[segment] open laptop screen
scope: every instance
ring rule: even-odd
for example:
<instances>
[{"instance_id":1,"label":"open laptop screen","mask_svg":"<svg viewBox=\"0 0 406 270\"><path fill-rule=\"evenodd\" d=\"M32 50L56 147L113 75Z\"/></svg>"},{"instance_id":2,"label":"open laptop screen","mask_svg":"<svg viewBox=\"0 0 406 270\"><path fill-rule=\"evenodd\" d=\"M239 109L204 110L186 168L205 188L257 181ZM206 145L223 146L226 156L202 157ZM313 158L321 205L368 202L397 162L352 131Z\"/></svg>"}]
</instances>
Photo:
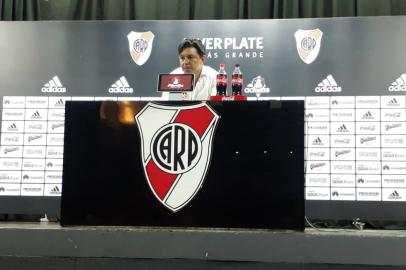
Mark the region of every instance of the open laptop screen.
<instances>
[{"instance_id":1,"label":"open laptop screen","mask_svg":"<svg viewBox=\"0 0 406 270\"><path fill-rule=\"evenodd\" d=\"M194 75L192 74L159 74L158 85L158 92L182 92L193 91L194 83Z\"/></svg>"}]
</instances>

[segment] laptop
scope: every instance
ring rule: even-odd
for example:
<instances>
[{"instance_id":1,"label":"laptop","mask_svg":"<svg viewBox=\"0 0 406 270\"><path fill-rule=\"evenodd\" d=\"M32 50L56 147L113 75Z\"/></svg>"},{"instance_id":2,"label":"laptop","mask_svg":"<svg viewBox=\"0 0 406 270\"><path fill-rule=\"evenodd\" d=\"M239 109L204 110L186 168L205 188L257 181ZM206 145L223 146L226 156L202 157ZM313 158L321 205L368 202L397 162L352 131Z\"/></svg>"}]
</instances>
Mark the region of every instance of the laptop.
<instances>
[{"instance_id":1,"label":"laptop","mask_svg":"<svg viewBox=\"0 0 406 270\"><path fill-rule=\"evenodd\" d=\"M167 92L176 93L189 92L193 91L194 87L194 74L159 74L158 78L158 82L157 91L160 92Z\"/></svg>"}]
</instances>

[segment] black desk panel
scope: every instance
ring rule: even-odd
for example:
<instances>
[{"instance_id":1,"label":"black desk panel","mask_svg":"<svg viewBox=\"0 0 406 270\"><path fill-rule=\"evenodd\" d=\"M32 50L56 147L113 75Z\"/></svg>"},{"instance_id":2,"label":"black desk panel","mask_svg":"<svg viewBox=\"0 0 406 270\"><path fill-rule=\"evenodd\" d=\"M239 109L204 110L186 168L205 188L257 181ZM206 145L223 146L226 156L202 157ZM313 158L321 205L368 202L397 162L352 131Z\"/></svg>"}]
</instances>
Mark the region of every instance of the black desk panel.
<instances>
[{"instance_id":1,"label":"black desk panel","mask_svg":"<svg viewBox=\"0 0 406 270\"><path fill-rule=\"evenodd\" d=\"M117 225L238 228L304 229L304 101L215 102L163 102L159 103L145 102L66 102L66 108L63 184L61 211L61 224L66 225ZM198 114L187 116L188 109L198 108ZM162 193L162 183L172 176ZM158 174L147 168L153 163ZM148 117L136 118L151 112ZM173 125L180 120L183 125ZM190 194L183 197L185 189Z\"/></svg>"}]
</instances>

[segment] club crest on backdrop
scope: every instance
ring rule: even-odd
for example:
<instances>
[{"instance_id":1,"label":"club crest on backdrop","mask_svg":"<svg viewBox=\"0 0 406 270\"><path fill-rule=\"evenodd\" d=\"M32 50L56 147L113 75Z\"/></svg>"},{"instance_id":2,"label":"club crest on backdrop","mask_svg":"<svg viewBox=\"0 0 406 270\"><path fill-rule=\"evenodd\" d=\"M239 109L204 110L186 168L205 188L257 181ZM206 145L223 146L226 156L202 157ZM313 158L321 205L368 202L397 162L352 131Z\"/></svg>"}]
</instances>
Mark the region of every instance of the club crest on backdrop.
<instances>
[{"instance_id":1,"label":"club crest on backdrop","mask_svg":"<svg viewBox=\"0 0 406 270\"><path fill-rule=\"evenodd\" d=\"M167 208L175 212L187 205L195 196L201 187L208 171L212 153L212 147L215 128L220 117L210 106L205 103L183 106L170 106L152 103L150 102L135 116L140 134L143 168L150 188L155 197Z\"/></svg>"},{"instance_id":2,"label":"club crest on backdrop","mask_svg":"<svg viewBox=\"0 0 406 270\"><path fill-rule=\"evenodd\" d=\"M319 53L321 45L321 41L323 33L320 29L306 30L299 29L295 33L296 45L299 57L301 58L301 60L307 64L311 64L317 57Z\"/></svg>"},{"instance_id":3,"label":"club crest on backdrop","mask_svg":"<svg viewBox=\"0 0 406 270\"><path fill-rule=\"evenodd\" d=\"M154 34L150 31L146 32L137 32L131 31L127 36L129 44L129 50L132 58L136 64L140 66L147 62L150 56L152 50L152 46L154 38Z\"/></svg>"}]
</instances>

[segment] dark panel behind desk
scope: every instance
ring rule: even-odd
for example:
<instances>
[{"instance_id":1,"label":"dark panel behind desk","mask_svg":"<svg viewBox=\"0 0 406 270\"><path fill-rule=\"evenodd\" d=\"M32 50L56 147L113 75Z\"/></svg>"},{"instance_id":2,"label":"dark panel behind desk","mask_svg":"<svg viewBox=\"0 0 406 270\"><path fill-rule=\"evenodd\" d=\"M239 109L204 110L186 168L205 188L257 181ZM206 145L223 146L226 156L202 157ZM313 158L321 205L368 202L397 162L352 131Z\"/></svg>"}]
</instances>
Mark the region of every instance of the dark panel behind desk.
<instances>
[{"instance_id":1,"label":"dark panel behind desk","mask_svg":"<svg viewBox=\"0 0 406 270\"><path fill-rule=\"evenodd\" d=\"M142 165L141 157L140 136L135 122L123 122L121 115L125 111L136 115L148 102L119 103L115 102L66 102L66 117L63 186L61 216L63 225L117 225L250 228L295 229L302 230L304 226L304 152L303 101L265 101L263 102L217 102L207 103L221 116L214 135L212 158L206 178L197 194L191 202L179 211L174 213L163 206L153 195L146 180ZM160 104L173 105L185 105L190 103L166 103Z\"/></svg>"}]
</instances>

